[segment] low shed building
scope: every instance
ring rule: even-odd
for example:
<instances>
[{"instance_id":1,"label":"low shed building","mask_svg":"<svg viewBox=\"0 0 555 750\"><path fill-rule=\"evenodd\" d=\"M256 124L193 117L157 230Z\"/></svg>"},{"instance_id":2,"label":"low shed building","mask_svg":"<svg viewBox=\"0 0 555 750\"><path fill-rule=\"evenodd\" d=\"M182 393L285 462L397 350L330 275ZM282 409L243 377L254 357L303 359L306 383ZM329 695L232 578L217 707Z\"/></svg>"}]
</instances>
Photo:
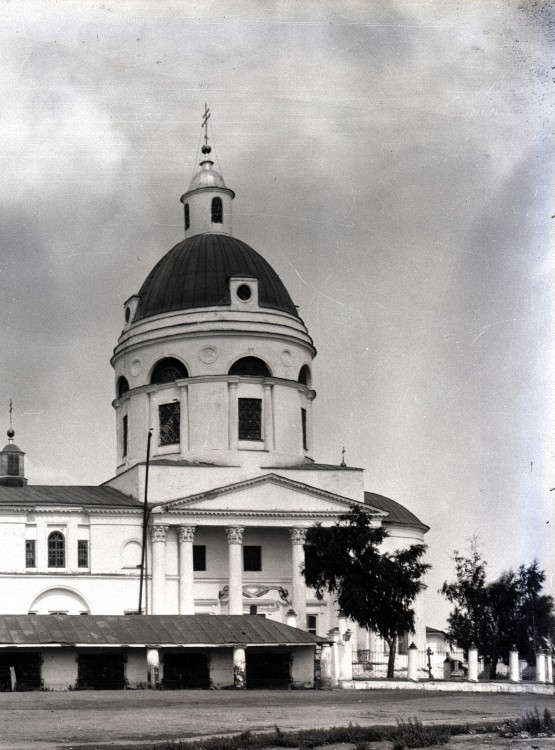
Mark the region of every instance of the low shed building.
<instances>
[{"instance_id":1,"label":"low shed building","mask_svg":"<svg viewBox=\"0 0 555 750\"><path fill-rule=\"evenodd\" d=\"M317 650L328 641L293 627L258 616L164 615L127 616L3 615L0 619L0 691L20 690L117 689L157 686L170 689L267 688L311 688L315 686L315 659Z\"/></svg>"}]
</instances>

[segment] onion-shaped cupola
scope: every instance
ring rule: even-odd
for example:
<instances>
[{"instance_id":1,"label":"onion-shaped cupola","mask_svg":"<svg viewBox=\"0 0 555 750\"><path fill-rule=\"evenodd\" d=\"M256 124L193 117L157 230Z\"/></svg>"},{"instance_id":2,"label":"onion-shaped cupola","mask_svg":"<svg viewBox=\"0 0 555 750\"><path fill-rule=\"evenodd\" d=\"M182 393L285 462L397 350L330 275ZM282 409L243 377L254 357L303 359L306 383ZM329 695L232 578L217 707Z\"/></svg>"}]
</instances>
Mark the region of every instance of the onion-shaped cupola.
<instances>
[{"instance_id":1,"label":"onion-shaped cupola","mask_svg":"<svg viewBox=\"0 0 555 750\"><path fill-rule=\"evenodd\" d=\"M0 486L17 487L21 487L27 484L27 480L24 476L24 453L14 442L14 431L11 427L7 432L8 442L0 452Z\"/></svg>"},{"instance_id":2,"label":"onion-shaped cupola","mask_svg":"<svg viewBox=\"0 0 555 750\"><path fill-rule=\"evenodd\" d=\"M204 120L203 158L182 200L185 210L185 238L160 259L145 280L138 293L125 302L125 324L112 360L116 375L116 407L118 431L118 472L123 472L144 459L147 433L152 429L152 455L159 460L215 463L232 467L264 460L266 466L307 464L312 453L311 408L313 397L311 367L316 352L311 338L283 282L270 264L253 248L231 235L231 202L235 195L214 167L207 132L207 110Z\"/></svg>"}]
</instances>

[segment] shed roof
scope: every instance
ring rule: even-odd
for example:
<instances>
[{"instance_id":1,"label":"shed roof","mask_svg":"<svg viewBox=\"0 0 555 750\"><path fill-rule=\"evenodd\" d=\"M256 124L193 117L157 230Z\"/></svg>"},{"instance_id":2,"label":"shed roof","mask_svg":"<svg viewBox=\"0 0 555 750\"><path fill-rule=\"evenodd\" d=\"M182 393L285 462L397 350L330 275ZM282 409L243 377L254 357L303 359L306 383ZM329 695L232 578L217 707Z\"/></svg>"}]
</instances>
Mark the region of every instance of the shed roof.
<instances>
[{"instance_id":1,"label":"shed roof","mask_svg":"<svg viewBox=\"0 0 555 750\"><path fill-rule=\"evenodd\" d=\"M396 501L376 493L364 491L365 504L384 511L388 512L388 517L383 519L385 525L392 524L390 525L412 526L418 528L424 531L428 531L430 527L425 524L413 513L405 507Z\"/></svg>"},{"instance_id":2,"label":"shed roof","mask_svg":"<svg viewBox=\"0 0 555 750\"><path fill-rule=\"evenodd\" d=\"M75 507L96 507L100 508L141 507L141 503L136 499L108 486L68 486L29 485L21 487L0 486L0 506L32 506L49 505Z\"/></svg>"},{"instance_id":3,"label":"shed roof","mask_svg":"<svg viewBox=\"0 0 555 750\"><path fill-rule=\"evenodd\" d=\"M147 645L170 646L231 646L235 644L279 646L277 645L314 645L327 640L292 627L255 615L138 615L134 616L64 615L0 615L0 648L14 646L48 646L69 645L92 646L142 646Z\"/></svg>"}]
</instances>

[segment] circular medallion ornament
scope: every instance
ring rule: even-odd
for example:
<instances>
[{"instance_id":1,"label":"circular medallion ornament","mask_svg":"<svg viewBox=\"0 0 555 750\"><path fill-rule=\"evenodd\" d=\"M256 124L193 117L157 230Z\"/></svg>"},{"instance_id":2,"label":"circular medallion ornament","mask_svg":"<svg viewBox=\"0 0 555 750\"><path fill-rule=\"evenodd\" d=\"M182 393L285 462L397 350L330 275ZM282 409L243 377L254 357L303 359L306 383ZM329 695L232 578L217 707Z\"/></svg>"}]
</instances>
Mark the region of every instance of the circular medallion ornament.
<instances>
[{"instance_id":1,"label":"circular medallion ornament","mask_svg":"<svg viewBox=\"0 0 555 750\"><path fill-rule=\"evenodd\" d=\"M216 349L213 347L209 346L202 349L199 355L201 361L206 364L210 364L216 361L218 355Z\"/></svg>"},{"instance_id":2,"label":"circular medallion ornament","mask_svg":"<svg viewBox=\"0 0 555 750\"><path fill-rule=\"evenodd\" d=\"M142 364L140 360L138 359L134 359L131 365L131 373L134 377L140 374L142 368Z\"/></svg>"},{"instance_id":3,"label":"circular medallion ornament","mask_svg":"<svg viewBox=\"0 0 555 750\"><path fill-rule=\"evenodd\" d=\"M290 351L288 350L284 350L281 354L281 360L283 364L287 367L291 366L292 360L292 356Z\"/></svg>"}]
</instances>

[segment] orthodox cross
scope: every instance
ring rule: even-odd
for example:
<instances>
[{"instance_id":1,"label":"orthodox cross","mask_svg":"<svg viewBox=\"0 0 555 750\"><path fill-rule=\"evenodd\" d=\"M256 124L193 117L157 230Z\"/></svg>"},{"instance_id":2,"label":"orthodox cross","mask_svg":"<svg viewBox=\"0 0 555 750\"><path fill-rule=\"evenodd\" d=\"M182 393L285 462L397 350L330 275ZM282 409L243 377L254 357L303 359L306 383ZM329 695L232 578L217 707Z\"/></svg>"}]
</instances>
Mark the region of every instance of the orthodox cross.
<instances>
[{"instance_id":1,"label":"orthodox cross","mask_svg":"<svg viewBox=\"0 0 555 750\"><path fill-rule=\"evenodd\" d=\"M9 406L9 415L10 429L12 429L12 411L13 413L12 399L10 399Z\"/></svg>"},{"instance_id":2,"label":"orthodox cross","mask_svg":"<svg viewBox=\"0 0 555 750\"><path fill-rule=\"evenodd\" d=\"M345 459L345 447L343 447L342 452L342 457L341 466L346 466Z\"/></svg>"},{"instance_id":3,"label":"orthodox cross","mask_svg":"<svg viewBox=\"0 0 555 750\"><path fill-rule=\"evenodd\" d=\"M203 115L202 126L203 127L204 127L205 132L204 137L205 145L208 145L208 121L210 117L210 111L205 102L205 110Z\"/></svg>"}]
</instances>

